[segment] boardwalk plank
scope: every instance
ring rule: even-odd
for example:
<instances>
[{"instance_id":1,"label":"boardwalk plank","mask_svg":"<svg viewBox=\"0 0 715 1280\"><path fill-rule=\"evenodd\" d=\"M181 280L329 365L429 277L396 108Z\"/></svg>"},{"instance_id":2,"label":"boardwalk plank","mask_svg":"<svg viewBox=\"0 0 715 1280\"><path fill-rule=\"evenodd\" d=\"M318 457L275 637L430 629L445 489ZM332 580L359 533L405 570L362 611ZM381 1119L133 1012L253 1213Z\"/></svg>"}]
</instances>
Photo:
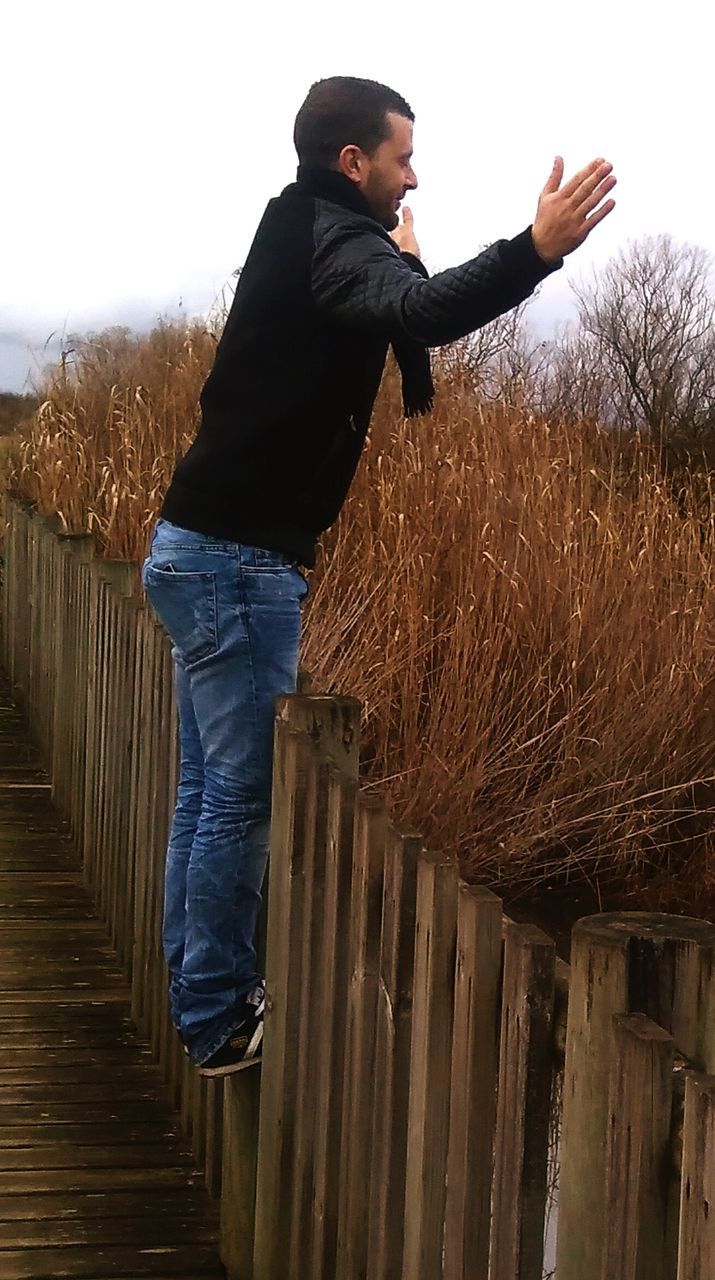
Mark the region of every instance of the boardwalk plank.
<instances>
[{"instance_id":1,"label":"boardwalk plank","mask_svg":"<svg viewBox=\"0 0 715 1280\"><path fill-rule=\"evenodd\" d=\"M216 1230L215 1223L205 1213L202 1221L189 1216L147 1220L134 1212L129 1216L98 1219L79 1217L71 1221L49 1218L39 1221L0 1221L0 1262L3 1248L27 1248L82 1245L119 1246L131 1239L145 1247L168 1246L189 1243L208 1243L215 1238Z\"/></svg>"},{"instance_id":2,"label":"boardwalk plank","mask_svg":"<svg viewBox=\"0 0 715 1280\"><path fill-rule=\"evenodd\" d=\"M187 1170L186 1164L167 1165L163 1163L158 1167L148 1170L143 1166L132 1168L117 1168L114 1164L108 1168L36 1169L0 1171L0 1196L21 1199L36 1193L51 1192L69 1193L74 1192L113 1192L132 1187L140 1189L143 1194L174 1187L182 1189L202 1184L200 1175ZM76 1211L77 1201L73 1196L73 1202Z\"/></svg>"},{"instance_id":3,"label":"boardwalk plank","mask_svg":"<svg viewBox=\"0 0 715 1280\"><path fill-rule=\"evenodd\" d=\"M105 1054L103 1062L99 1061L94 1050L87 1050L84 1062L78 1061L76 1056L71 1060L73 1086L108 1083L120 1085L143 1081L148 1088L161 1087L161 1077L151 1061L138 1050L127 1049L124 1057L118 1060L115 1054ZM46 1057L50 1051L36 1055L33 1062L27 1061L31 1055L24 1053L14 1055L15 1065L0 1066L0 1090L9 1086L33 1086L67 1087L67 1059L48 1063ZM13 1055L7 1054L0 1061L5 1062ZM7 1100L7 1095L2 1094L3 1100Z\"/></svg>"},{"instance_id":4,"label":"boardwalk plank","mask_svg":"<svg viewBox=\"0 0 715 1280\"><path fill-rule=\"evenodd\" d=\"M70 1123L44 1123L0 1125L0 1148L27 1147L37 1143L44 1146L50 1143L88 1145L90 1137L100 1145L122 1145L126 1143L144 1143L159 1142L168 1138L178 1139L180 1135L179 1125L173 1121L148 1121L144 1123L128 1123L124 1120L116 1120L90 1126Z\"/></svg>"},{"instance_id":5,"label":"boardwalk plank","mask_svg":"<svg viewBox=\"0 0 715 1280\"><path fill-rule=\"evenodd\" d=\"M109 1027L100 1032L93 1032L91 1027L78 1027L66 1032L56 1028L36 1030L24 1026L16 1031L3 1033L0 1037L0 1052L3 1056L11 1050L20 1051L27 1049L41 1050L45 1048L49 1051L54 1050L95 1047L108 1050L116 1046L117 1054L121 1053L122 1048L132 1044L129 1036L123 1037L121 1032L114 1033Z\"/></svg>"},{"instance_id":6,"label":"boardwalk plank","mask_svg":"<svg viewBox=\"0 0 715 1280\"><path fill-rule=\"evenodd\" d=\"M123 1123L154 1122L159 1114L166 1110L165 1105L139 1100L124 1101L116 1098L106 1103L87 1103L80 1101L45 1102L40 1104L36 1101L12 1104L0 1100L0 1126L7 1128L15 1125L28 1126L34 1118L46 1125L53 1124L82 1126L114 1122ZM68 1082L67 1098L73 1094L71 1082Z\"/></svg>"},{"instance_id":7,"label":"boardwalk plank","mask_svg":"<svg viewBox=\"0 0 715 1280\"><path fill-rule=\"evenodd\" d=\"M189 1220L201 1214L207 1224L212 1220L189 1184L171 1188L141 1186L132 1190L96 1189L83 1189L82 1194L60 1194L54 1191L32 1192L22 1196L14 1194L0 1194L0 1224L15 1222L33 1222L42 1229L45 1223L52 1222L72 1223L78 1226L88 1221L95 1230L96 1220L115 1218L126 1220L130 1218L144 1218ZM0 1244L6 1243L5 1226L0 1226ZM142 1223L142 1230L150 1234L151 1230ZM214 1227L218 1214L217 1208L213 1214Z\"/></svg>"},{"instance_id":8,"label":"boardwalk plank","mask_svg":"<svg viewBox=\"0 0 715 1280\"><path fill-rule=\"evenodd\" d=\"M123 1169L149 1169L152 1180L158 1167L172 1168L180 1164L193 1166L187 1172L187 1177L194 1178L193 1157L177 1138L162 1133L155 1141L139 1140L130 1145L92 1145L54 1143L43 1145L39 1139L35 1145L13 1148L0 1148L0 1172L32 1171L83 1170L89 1173L97 1169L114 1171L118 1176Z\"/></svg>"},{"instance_id":9,"label":"boardwalk plank","mask_svg":"<svg viewBox=\"0 0 715 1280\"><path fill-rule=\"evenodd\" d=\"M65 1078L52 1083L45 1080L26 1083L4 1083L0 1075L0 1116L6 1116L4 1109L10 1104L19 1111L30 1105L37 1111L38 1107L43 1108L38 1114L45 1115L48 1104L68 1106L81 1110L89 1110L86 1104L105 1104L102 1109L92 1106L91 1111L106 1115L106 1105L140 1102L165 1104L165 1091L161 1081L141 1071L132 1078L128 1079L122 1075L106 1078L103 1082L96 1077L90 1081L80 1080L72 1072L72 1095L75 1102L67 1104L68 1089L67 1072L61 1073ZM129 1109L134 1116L137 1112L132 1104Z\"/></svg>"},{"instance_id":10,"label":"boardwalk plank","mask_svg":"<svg viewBox=\"0 0 715 1280\"><path fill-rule=\"evenodd\" d=\"M0 1251L0 1280L117 1280L143 1280L147 1277L171 1276L186 1280L223 1280L225 1273L211 1247L172 1246L138 1248L125 1243L118 1246L73 1247Z\"/></svg>"}]
</instances>

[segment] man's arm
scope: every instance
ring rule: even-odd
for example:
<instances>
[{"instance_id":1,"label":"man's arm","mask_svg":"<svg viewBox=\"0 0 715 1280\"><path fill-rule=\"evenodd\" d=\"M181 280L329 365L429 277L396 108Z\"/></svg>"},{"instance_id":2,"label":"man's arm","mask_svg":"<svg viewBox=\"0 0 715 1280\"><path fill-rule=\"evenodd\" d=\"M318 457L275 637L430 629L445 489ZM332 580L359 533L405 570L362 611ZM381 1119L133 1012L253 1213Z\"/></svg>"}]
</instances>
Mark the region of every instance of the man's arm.
<instances>
[{"instance_id":1,"label":"man's arm","mask_svg":"<svg viewBox=\"0 0 715 1280\"><path fill-rule=\"evenodd\" d=\"M546 264L535 251L529 228L513 240L499 240L470 261L426 279L394 246L373 231L367 219L364 226L335 227L318 242L313 260L312 283L313 295L320 308L358 328L379 329L389 336L401 333L426 346L440 346L472 332L523 301L541 280L562 263Z\"/></svg>"},{"instance_id":2,"label":"man's arm","mask_svg":"<svg viewBox=\"0 0 715 1280\"><path fill-rule=\"evenodd\" d=\"M312 290L319 306L358 327L379 328L389 336L400 332L428 346L439 346L466 335L525 300L542 279L562 264L563 257L583 243L594 227L613 210L614 200L600 203L617 182L603 158L593 161L562 187L563 159L558 157L539 199L534 225L512 240L499 240L472 260L427 279L418 270L419 258L413 262L387 239L375 234L370 225L332 228L317 244L313 262Z\"/></svg>"}]
</instances>

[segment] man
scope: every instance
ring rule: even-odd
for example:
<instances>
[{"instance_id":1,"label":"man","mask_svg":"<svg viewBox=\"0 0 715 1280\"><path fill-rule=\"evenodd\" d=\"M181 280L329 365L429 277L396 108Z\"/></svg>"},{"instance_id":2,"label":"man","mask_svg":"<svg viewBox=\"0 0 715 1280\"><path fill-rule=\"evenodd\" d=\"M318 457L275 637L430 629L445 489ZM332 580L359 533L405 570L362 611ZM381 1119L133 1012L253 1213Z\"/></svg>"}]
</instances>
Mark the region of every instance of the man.
<instances>
[{"instance_id":1,"label":"man","mask_svg":"<svg viewBox=\"0 0 715 1280\"><path fill-rule=\"evenodd\" d=\"M470 261L430 278L421 261L409 211L399 223L398 208L407 191L418 187L412 164L412 110L397 92L369 80L337 77L314 83L296 118L294 136L299 162L297 180L269 202L245 264L211 371L201 394L202 421L194 443L175 469L143 570L144 587L172 640L180 727L181 769L166 866L164 941L172 1016L190 1056L206 1076L229 1074L260 1059L264 997L253 940L268 851L274 699L296 688L301 604L309 588L298 566L313 566L316 539L338 517L360 457L390 344L401 368L404 410L408 416L428 412L434 396L428 350L465 335L523 301L613 208L611 166L597 159L562 187L563 161L558 157L539 200L534 224L512 240L500 240Z\"/></svg>"}]
</instances>

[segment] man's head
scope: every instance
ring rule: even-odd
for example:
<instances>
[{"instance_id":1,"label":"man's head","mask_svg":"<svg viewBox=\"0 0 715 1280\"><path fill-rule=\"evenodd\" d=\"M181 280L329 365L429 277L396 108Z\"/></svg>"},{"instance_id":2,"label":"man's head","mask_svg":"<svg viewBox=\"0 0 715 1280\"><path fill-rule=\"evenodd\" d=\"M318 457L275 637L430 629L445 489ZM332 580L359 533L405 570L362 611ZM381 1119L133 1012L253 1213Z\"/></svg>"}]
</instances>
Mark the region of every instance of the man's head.
<instances>
[{"instance_id":1,"label":"man's head","mask_svg":"<svg viewBox=\"0 0 715 1280\"><path fill-rule=\"evenodd\" d=\"M376 219L390 231L399 224L398 207L406 192L417 187L417 179L411 166L413 113L407 102L393 90L375 81L350 77L334 77L314 83L296 117L293 140L302 166L329 168L343 173L358 187L369 203Z\"/></svg>"}]
</instances>

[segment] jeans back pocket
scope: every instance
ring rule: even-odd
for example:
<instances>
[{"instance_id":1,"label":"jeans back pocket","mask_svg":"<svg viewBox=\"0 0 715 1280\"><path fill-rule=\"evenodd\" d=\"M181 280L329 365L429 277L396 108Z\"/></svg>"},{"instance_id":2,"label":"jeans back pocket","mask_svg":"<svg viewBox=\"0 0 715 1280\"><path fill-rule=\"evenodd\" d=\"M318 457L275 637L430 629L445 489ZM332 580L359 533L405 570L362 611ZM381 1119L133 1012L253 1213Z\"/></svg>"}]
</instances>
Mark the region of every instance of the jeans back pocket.
<instances>
[{"instance_id":1,"label":"jeans back pocket","mask_svg":"<svg viewBox=\"0 0 715 1280\"><path fill-rule=\"evenodd\" d=\"M143 584L148 597L185 665L189 665L215 654L219 648L216 572L179 572L170 565L159 567L148 562L143 569Z\"/></svg>"}]
</instances>

